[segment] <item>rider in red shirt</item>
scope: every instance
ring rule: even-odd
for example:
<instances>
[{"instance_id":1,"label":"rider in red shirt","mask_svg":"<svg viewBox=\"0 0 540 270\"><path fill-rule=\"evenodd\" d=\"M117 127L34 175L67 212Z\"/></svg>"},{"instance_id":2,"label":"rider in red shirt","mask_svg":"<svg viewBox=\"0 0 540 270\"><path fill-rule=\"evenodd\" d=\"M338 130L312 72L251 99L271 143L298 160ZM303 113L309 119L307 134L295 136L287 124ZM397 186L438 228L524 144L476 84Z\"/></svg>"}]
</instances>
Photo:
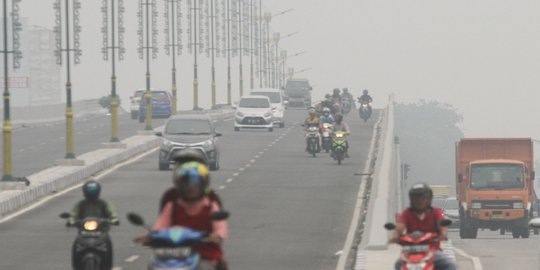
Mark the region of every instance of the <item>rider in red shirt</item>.
<instances>
[{"instance_id":1,"label":"rider in red shirt","mask_svg":"<svg viewBox=\"0 0 540 270\"><path fill-rule=\"evenodd\" d=\"M393 243L397 243L401 235L405 233L410 233L414 231L431 232L439 233L441 241L448 240L447 235L448 228L440 225L440 222L445 219L443 211L439 208L435 208L431 206L433 195L432 189L426 183L419 183L413 185L409 191L410 207L406 209L398 215L397 220L396 228L390 240ZM452 260L444 254L440 248L440 243L437 243L437 250L435 255L434 262L436 270L455 270L456 266ZM395 269L397 270L401 269L401 262L399 259L395 265Z\"/></svg>"}]
</instances>

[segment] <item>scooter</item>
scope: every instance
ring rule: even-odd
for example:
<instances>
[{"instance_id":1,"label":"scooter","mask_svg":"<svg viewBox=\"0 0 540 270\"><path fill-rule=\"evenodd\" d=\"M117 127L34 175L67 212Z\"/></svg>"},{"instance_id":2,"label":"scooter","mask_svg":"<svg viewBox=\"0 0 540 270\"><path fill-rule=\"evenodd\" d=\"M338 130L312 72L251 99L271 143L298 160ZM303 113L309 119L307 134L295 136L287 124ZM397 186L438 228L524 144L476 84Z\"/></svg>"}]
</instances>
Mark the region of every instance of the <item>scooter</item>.
<instances>
[{"instance_id":1,"label":"scooter","mask_svg":"<svg viewBox=\"0 0 540 270\"><path fill-rule=\"evenodd\" d=\"M92 217L88 217L80 220L76 220L73 226L78 228L78 234L74 242L73 267L77 270L103 270L108 269L106 256L109 254L110 240L108 233L111 225L117 225L111 223L109 219L105 219ZM70 214L65 212L60 215L61 218L66 219L70 217Z\"/></svg>"},{"instance_id":2,"label":"scooter","mask_svg":"<svg viewBox=\"0 0 540 270\"><path fill-rule=\"evenodd\" d=\"M319 128L315 126L309 126L307 130L307 136L306 134L307 140L307 148L309 153L314 157L316 157L316 154L320 152L320 137Z\"/></svg>"},{"instance_id":3,"label":"scooter","mask_svg":"<svg viewBox=\"0 0 540 270\"><path fill-rule=\"evenodd\" d=\"M331 135L332 131L332 124L327 123L323 123L322 130L321 135L322 133L322 140L321 138L322 144L322 149L324 149L327 154L331 149L332 147L332 139Z\"/></svg>"},{"instance_id":4,"label":"scooter","mask_svg":"<svg viewBox=\"0 0 540 270\"><path fill-rule=\"evenodd\" d=\"M371 104L372 103L361 103L360 106L359 110L359 114L360 118L364 120L364 122L368 122L367 121L371 116L372 111Z\"/></svg>"},{"instance_id":5,"label":"scooter","mask_svg":"<svg viewBox=\"0 0 540 270\"><path fill-rule=\"evenodd\" d=\"M191 247L196 244L208 244L212 243L207 238L209 233L193 230L186 227L175 226L159 231L154 231L146 225L142 217L135 213L128 213L127 218L133 225L145 228L149 233L149 241L143 244L153 249L154 253L153 257L148 269L151 270L197 270L201 262L201 256L197 252L193 251ZM221 211L212 214L211 220L224 220L228 218L229 213L225 211Z\"/></svg>"},{"instance_id":6,"label":"scooter","mask_svg":"<svg viewBox=\"0 0 540 270\"><path fill-rule=\"evenodd\" d=\"M347 147L346 132L342 131L337 131L333 133L332 148L332 154L331 156L339 163L337 164L341 166L342 160L344 160L346 151L347 151Z\"/></svg>"},{"instance_id":7,"label":"scooter","mask_svg":"<svg viewBox=\"0 0 540 270\"><path fill-rule=\"evenodd\" d=\"M401 270L435 270L434 260L433 262L437 248L436 244L439 240L439 234L431 232L426 233L418 231L415 231L408 234L401 236L398 243L402 248L400 259L401 263ZM397 226L392 223L387 223L383 226L388 230L394 230ZM452 222L449 220L443 220L440 224L441 226L448 227Z\"/></svg>"},{"instance_id":8,"label":"scooter","mask_svg":"<svg viewBox=\"0 0 540 270\"><path fill-rule=\"evenodd\" d=\"M342 113L343 115L347 115L351 110L352 104L351 104L352 102L349 98L345 97L342 100Z\"/></svg>"}]
</instances>

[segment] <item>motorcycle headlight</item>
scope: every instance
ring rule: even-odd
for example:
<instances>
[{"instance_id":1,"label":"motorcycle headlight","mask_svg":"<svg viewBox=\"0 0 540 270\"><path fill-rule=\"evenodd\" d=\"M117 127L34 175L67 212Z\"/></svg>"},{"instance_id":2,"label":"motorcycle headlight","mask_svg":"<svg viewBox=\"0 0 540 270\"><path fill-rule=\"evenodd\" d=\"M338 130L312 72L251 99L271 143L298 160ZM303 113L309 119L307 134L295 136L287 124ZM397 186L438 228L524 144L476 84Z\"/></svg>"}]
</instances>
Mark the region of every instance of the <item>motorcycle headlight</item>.
<instances>
[{"instance_id":1,"label":"motorcycle headlight","mask_svg":"<svg viewBox=\"0 0 540 270\"><path fill-rule=\"evenodd\" d=\"M513 204L513 208L518 208L516 209L523 208L524 208L524 206L522 202L514 202Z\"/></svg>"},{"instance_id":2,"label":"motorcycle headlight","mask_svg":"<svg viewBox=\"0 0 540 270\"><path fill-rule=\"evenodd\" d=\"M471 208L476 209L480 209L481 207L481 203L479 202L473 202L471 206Z\"/></svg>"},{"instance_id":3,"label":"motorcycle headlight","mask_svg":"<svg viewBox=\"0 0 540 270\"><path fill-rule=\"evenodd\" d=\"M98 226L98 222L95 220L87 220L89 221L85 221L83 225L84 230L89 231L93 231L97 230Z\"/></svg>"}]
</instances>

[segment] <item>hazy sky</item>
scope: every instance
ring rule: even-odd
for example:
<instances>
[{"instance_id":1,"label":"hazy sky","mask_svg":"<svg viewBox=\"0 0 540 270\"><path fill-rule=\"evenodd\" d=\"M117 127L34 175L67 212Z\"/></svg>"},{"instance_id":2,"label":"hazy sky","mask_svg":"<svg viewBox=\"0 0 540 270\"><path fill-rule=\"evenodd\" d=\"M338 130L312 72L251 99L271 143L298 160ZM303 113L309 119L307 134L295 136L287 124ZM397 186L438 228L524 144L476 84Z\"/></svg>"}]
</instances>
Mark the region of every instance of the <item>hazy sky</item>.
<instances>
[{"instance_id":1,"label":"hazy sky","mask_svg":"<svg viewBox=\"0 0 540 270\"><path fill-rule=\"evenodd\" d=\"M318 98L335 87L347 87L357 94L367 87L374 97L376 107L386 106L389 93L395 93L397 102L413 102L423 98L453 104L464 117L463 125L466 136L529 136L540 139L540 127L537 123L540 112L538 88L540 84L540 2L535 0L509 1L505 0L449 1L405 0L373 1L343 0L328 1L315 0L267 0L263 3L273 14L293 7L292 12L274 18L272 28L283 35L299 31L298 35L283 40L279 43L292 54L306 50L307 54L289 59L289 64L297 69L313 68L300 76L311 79ZM83 1L82 12L84 52L83 64L75 69L74 86L74 99L80 99L101 96L109 92L110 65L101 60L100 0ZM144 63L136 58L136 0L124 0L127 4L127 60L120 65L119 78L120 94L126 104L133 89L144 87ZM31 24L53 26L52 0L23 0L22 16L29 16ZM190 108L192 99L192 57L186 54L180 59L181 107ZM168 58L160 53L160 59L152 63L154 88L170 88L170 66ZM204 60L199 67L203 105L208 106L210 66ZM225 103L225 63L218 60L218 100ZM238 61L233 58L233 85L236 97ZM158 1L160 17L164 11ZM247 60L244 77L248 78Z\"/></svg>"}]
</instances>

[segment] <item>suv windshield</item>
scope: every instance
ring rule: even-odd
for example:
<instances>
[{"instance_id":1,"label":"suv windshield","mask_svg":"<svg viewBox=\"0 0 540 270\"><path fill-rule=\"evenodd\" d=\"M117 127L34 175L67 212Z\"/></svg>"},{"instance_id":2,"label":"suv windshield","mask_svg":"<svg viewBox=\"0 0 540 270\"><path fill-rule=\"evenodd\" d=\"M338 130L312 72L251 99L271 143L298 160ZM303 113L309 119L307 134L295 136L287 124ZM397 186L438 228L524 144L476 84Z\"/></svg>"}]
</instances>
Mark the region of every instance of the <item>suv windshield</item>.
<instances>
[{"instance_id":1,"label":"suv windshield","mask_svg":"<svg viewBox=\"0 0 540 270\"><path fill-rule=\"evenodd\" d=\"M248 108L268 108L271 106L270 105L267 99L259 98L244 98L240 100L239 107Z\"/></svg>"},{"instance_id":2,"label":"suv windshield","mask_svg":"<svg viewBox=\"0 0 540 270\"><path fill-rule=\"evenodd\" d=\"M520 165L498 164L488 164L486 165L473 165L471 169L471 187L481 189L493 189L516 188L524 188L523 173L523 167Z\"/></svg>"},{"instance_id":3,"label":"suv windshield","mask_svg":"<svg viewBox=\"0 0 540 270\"><path fill-rule=\"evenodd\" d=\"M309 83L306 81L287 81L286 85L286 89L308 89L309 87Z\"/></svg>"},{"instance_id":4,"label":"suv windshield","mask_svg":"<svg viewBox=\"0 0 540 270\"><path fill-rule=\"evenodd\" d=\"M135 92L134 96L137 97L141 97L144 91L145 90L139 90Z\"/></svg>"},{"instance_id":5,"label":"suv windshield","mask_svg":"<svg viewBox=\"0 0 540 270\"><path fill-rule=\"evenodd\" d=\"M276 92L252 92L253 95L259 95L266 96L270 99L271 103L281 103L281 98L280 93Z\"/></svg>"},{"instance_id":6,"label":"suv windshield","mask_svg":"<svg viewBox=\"0 0 540 270\"><path fill-rule=\"evenodd\" d=\"M212 133L210 124L208 120L200 119L172 119L167 122L165 129L165 134L177 134L198 135L208 135Z\"/></svg>"}]
</instances>

